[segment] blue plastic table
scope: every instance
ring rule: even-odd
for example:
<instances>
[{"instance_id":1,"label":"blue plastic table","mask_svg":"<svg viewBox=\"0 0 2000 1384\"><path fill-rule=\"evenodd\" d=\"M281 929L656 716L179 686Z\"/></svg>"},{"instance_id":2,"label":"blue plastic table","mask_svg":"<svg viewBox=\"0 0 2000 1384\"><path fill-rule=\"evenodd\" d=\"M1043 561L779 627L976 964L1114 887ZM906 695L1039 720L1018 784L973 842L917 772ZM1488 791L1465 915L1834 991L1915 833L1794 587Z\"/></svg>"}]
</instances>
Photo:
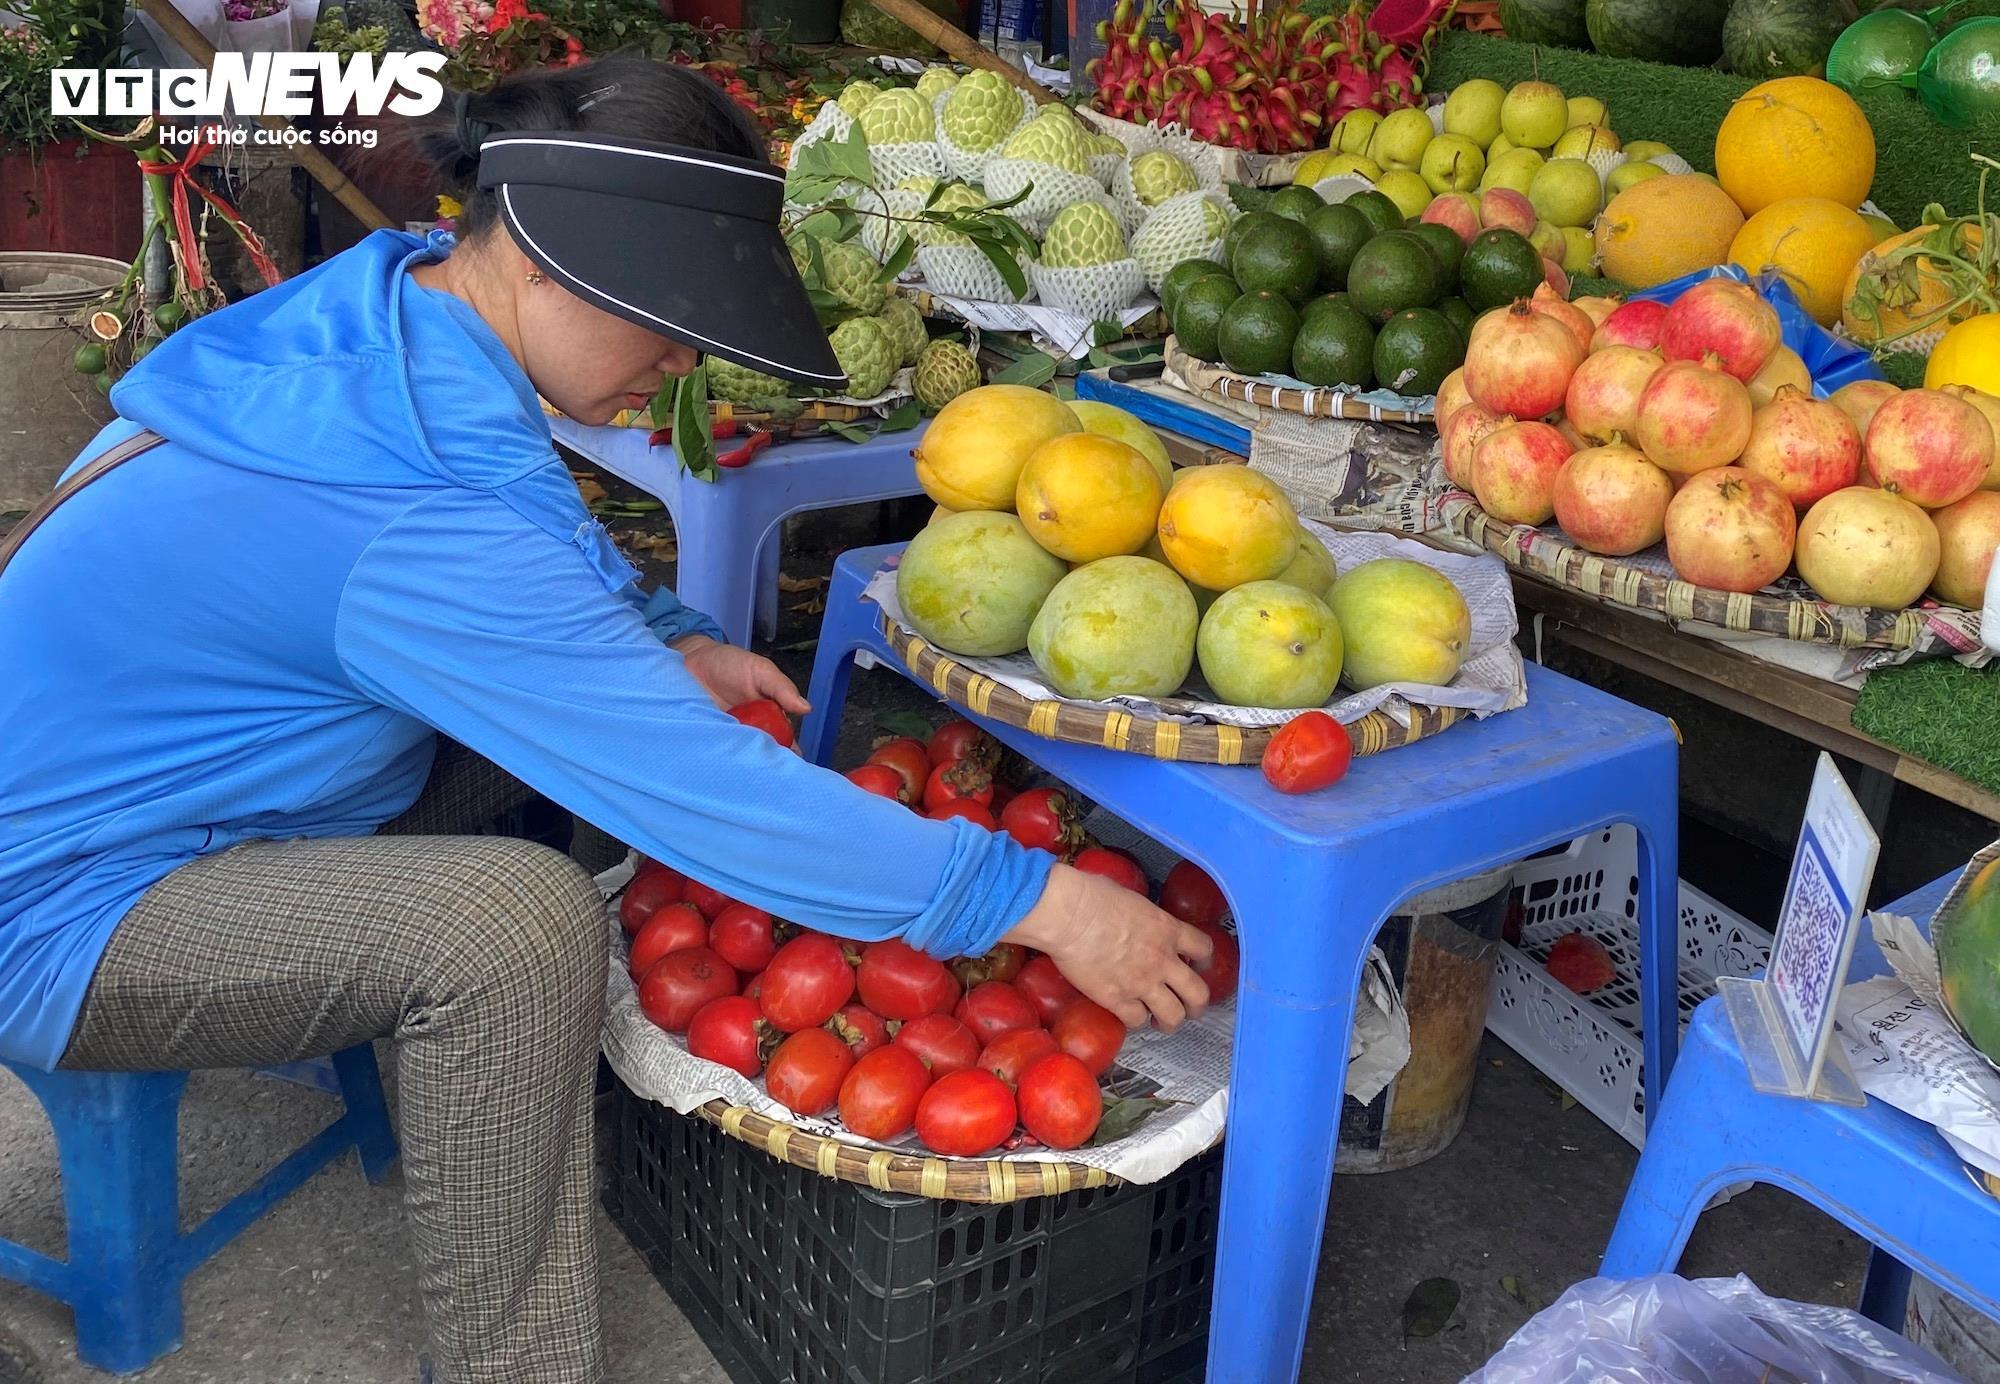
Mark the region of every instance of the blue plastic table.
<instances>
[{"instance_id":1,"label":"blue plastic table","mask_svg":"<svg viewBox=\"0 0 2000 1384\"><path fill-rule=\"evenodd\" d=\"M1785 1188L1841 1222L1877 1247L1861 1295L1860 1311L1899 1332L1912 1269L1989 1315L2000 1317L2000 1204L1973 1184L1960 1159L1933 1127L1872 1098L1863 1109L1758 1093L1748 1079L1731 1024L1718 999L1710 999L1694 1012L1678 1072L1647 1142L1599 1271L1607 1277L1628 1278L1675 1270L1698 1216L1719 1190L1748 1180ZM1887 907L1919 920L1925 929L1956 876L1947 876ZM1849 974L1850 982L1888 973L1888 967L1864 924Z\"/></svg>"},{"instance_id":2,"label":"blue plastic table","mask_svg":"<svg viewBox=\"0 0 2000 1384\"><path fill-rule=\"evenodd\" d=\"M683 603L716 619L731 643L747 647L754 627L768 639L777 629L778 532L785 518L800 512L921 494L910 455L922 430L888 434L861 445L836 439L789 442L761 450L745 467L725 470L713 484L691 479L681 469L671 446L650 447L645 428L584 426L567 419L550 418L552 436L593 462L662 500L672 514L679 551L676 590Z\"/></svg>"},{"instance_id":3,"label":"blue plastic table","mask_svg":"<svg viewBox=\"0 0 2000 1384\"><path fill-rule=\"evenodd\" d=\"M1242 951L1208 1378L1216 1384L1273 1384L1296 1379L1330 1188L1354 1007L1370 942L1395 907L1414 895L1622 821L1634 824L1640 836L1642 980L1648 1109L1654 1109L1673 1061L1677 1013L1677 744L1667 720L1552 672L1530 666L1528 706L1356 763L1343 783L1317 794L1289 798L1270 789L1256 768L1187 765L1050 740L974 717L1008 745L1142 831L1198 863L1217 879L1238 922ZM861 599L866 579L901 549L891 546L847 552L836 564L809 694L815 710L800 733L806 755L830 763L854 655L862 651L915 681L881 634L878 608Z\"/></svg>"}]
</instances>

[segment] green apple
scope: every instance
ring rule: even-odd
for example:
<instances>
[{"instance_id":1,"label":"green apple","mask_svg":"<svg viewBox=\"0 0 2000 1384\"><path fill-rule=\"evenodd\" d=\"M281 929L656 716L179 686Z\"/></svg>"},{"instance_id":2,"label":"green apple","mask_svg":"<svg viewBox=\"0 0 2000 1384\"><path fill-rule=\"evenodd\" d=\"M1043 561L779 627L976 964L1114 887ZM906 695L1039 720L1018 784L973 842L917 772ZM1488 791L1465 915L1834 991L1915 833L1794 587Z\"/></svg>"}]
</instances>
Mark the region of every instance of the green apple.
<instances>
[{"instance_id":1,"label":"green apple","mask_svg":"<svg viewBox=\"0 0 2000 1384\"><path fill-rule=\"evenodd\" d=\"M1589 225L1602 208L1603 185L1596 171L1581 159L1558 158L1549 160L1534 176L1527 195L1538 217L1556 227Z\"/></svg>"},{"instance_id":2,"label":"green apple","mask_svg":"<svg viewBox=\"0 0 2000 1384\"><path fill-rule=\"evenodd\" d=\"M1372 109L1360 108L1349 112L1338 120L1332 131L1330 146L1339 152L1360 155L1367 153L1372 139L1383 118L1381 113Z\"/></svg>"},{"instance_id":3,"label":"green apple","mask_svg":"<svg viewBox=\"0 0 2000 1384\"><path fill-rule=\"evenodd\" d=\"M1614 196L1632 186L1655 177L1665 176L1665 170L1658 165L1650 162L1634 162L1629 160L1611 171L1606 180L1608 194Z\"/></svg>"},{"instance_id":4,"label":"green apple","mask_svg":"<svg viewBox=\"0 0 2000 1384\"><path fill-rule=\"evenodd\" d=\"M1367 154L1386 169L1416 170L1435 133L1425 112L1417 108L1403 108L1386 115L1374 132Z\"/></svg>"},{"instance_id":5,"label":"green apple","mask_svg":"<svg viewBox=\"0 0 2000 1384\"><path fill-rule=\"evenodd\" d=\"M1475 188L1485 168L1485 157L1480 148L1469 136L1448 133L1434 138L1425 150L1420 163L1419 172L1433 193L1466 192Z\"/></svg>"},{"instance_id":6,"label":"green apple","mask_svg":"<svg viewBox=\"0 0 2000 1384\"><path fill-rule=\"evenodd\" d=\"M1371 182L1379 178L1383 172L1381 166L1363 154L1337 154L1325 163L1321 176L1330 177L1348 174L1358 174L1365 177Z\"/></svg>"},{"instance_id":7,"label":"green apple","mask_svg":"<svg viewBox=\"0 0 2000 1384\"><path fill-rule=\"evenodd\" d=\"M1489 79L1475 78L1455 87L1445 101L1443 113L1443 129L1446 134L1464 136L1484 151L1501 133L1500 112L1507 92L1500 84Z\"/></svg>"},{"instance_id":8,"label":"green apple","mask_svg":"<svg viewBox=\"0 0 2000 1384\"><path fill-rule=\"evenodd\" d=\"M1601 125L1606 123L1606 106L1602 100L1589 96L1569 97L1566 102L1568 126L1573 127L1586 124Z\"/></svg>"},{"instance_id":9,"label":"green apple","mask_svg":"<svg viewBox=\"0 0 2000 1384\"><path fill-rule=\"evenodd\" d=\"M1553 150L1554 157L1570 157L1587 160L1593 153L1618 153L1622 147L1619 137L1609 129L1595 123L1571 126L1558 140Z\"/></svg>"},{"instance_id":10,"label":"green apple","mask_svg":"<svg viewBox=\"0 0 2000 1384\"><path fill-rule=\"evenodd\" d=\"M1513 148L1499 155L1491 155L1479 185L1480 191L1493 187L1508 187L1526 196L1536 172L1544 165L1545 160L1538 151L1526 148Z\"/></svg>"},{"instance_id":11,"label":"green apple","mask_svg":"<svg viewBox=\"0 0 2000 1384\"><path fill-rule=\"evenodd\" d=\"M1565 242L1565 249L1561 259L1562 268L1571 275L1587 274L1592 270L1595 253L1594 239L1590 231L1579 227L1564 227L1561 232Z\"/></svg>"},{"instance_id":12,"label":"green apple","mask_svg":"<svg viewBox=\"0 0 2000 1384\"><path fill-rule=\"evenodd\" d=\"M1388 197L1402 212L1406 219L1413 219L1420 216L1433 199L1433 193L1424 178L1414 171L1405 169L1389 169L1376 182L1376 189Z\"/></svg>"},{"instance_id":13,"label":"green apple","mask_svg":"<svg viewBox=\"0 0 2000 1384\"><path fill-rule=\"evenodd\" d=\"M1564 230L1544 220L1539 220L1529 237L1530 242L1544 259L1560 263L1567 249Z\"/></svg>"},{"instance_id":14,"label":"green apple","mask_svg":"<svg viewBox=\"0 0 2000 1384\"><path fill-rule=\"evenodd\" d=\"M1561 89L1552 84L1539 81L1529 81L1515 84L1503 101L1501 116L1502 131L1515 145L1542 150L1551 148L1567 127L1567 102Z\"/></svg>"},{"instance_id":15,"label":"green apple","mask_svg":"<svg viewBox=\"0 0 2000 1384\"><path fill-rule=\"evenodd\" d=\"M1624 145L1624 151L1632 161L1649 161L1674 152L1669 146L1659 141L1649 140L1633 140Z\"/></svg>"}]
</instances>

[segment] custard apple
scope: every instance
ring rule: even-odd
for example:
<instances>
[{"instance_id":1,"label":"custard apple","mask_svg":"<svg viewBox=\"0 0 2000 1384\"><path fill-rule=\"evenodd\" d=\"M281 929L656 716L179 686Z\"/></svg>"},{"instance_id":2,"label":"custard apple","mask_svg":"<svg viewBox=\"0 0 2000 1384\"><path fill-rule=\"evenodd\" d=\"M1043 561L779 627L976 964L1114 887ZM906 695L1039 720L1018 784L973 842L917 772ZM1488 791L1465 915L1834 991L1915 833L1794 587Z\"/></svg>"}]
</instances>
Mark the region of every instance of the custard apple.
<instances>
[{"instance_id":1,"label":"custard apple","mask_svg":"<svg viewBox=\"0 0 2000 1384\"><path fill-rule=\"evenodd\" d=\"M882 266L861 246L851 241L822 241L818 246L822 271L821 286L844 305L864 315L871 315L880 311L890 292L890 286L879 281Z\"/></svg>"},{"instance_id":2,"label":"custard apple","mask_svg":"<svg viewBox=\"0 0 2000 1384\"><path fill-rule=\"evenodd\" d=\"M865 109L882 94L881 89L874 84L864 80L853 80L846 85L836 99L836 104L851 117L858 119Z\"/></svg>"},{"instance_id":3,"label":"custard apple","mask_svg":"<svg viewBox=\"0 0 2000 1384\"><path fill-rule=\"evenodd\" d=\"M941 340L929 344L917 360L913 376L913 389L924 411L935 413L956 397L980 386L981 372L977 359L970 350L956 342Z\"/></svg>"},{"instance_id":4,"label":"custard apple","mask_svg":"<svg viewBox=\"0 0 2000 1384\"><path fill-rule=\"evenodd\" d=\"M862 317L842 322L831 331L829 340L836 358L849 383L844 392L848 397L865 400L874 398L885 392L899 366L898 349L880 322L872 318Z\"/></svg>"},{"instance_id":5,"label":"custard apple","mask_svg":"<svg viewBox=\"0 0 2000 1384\"><path fill-rule=\"evenodd\" d=\"M929 339L921 312L910 298L899 295L892 295L877 318L896 345L899 353L899 365L912 365L928 343Z\"/></svg>"},{"instance_id":6,"label":"custard apple","mask_svg":"<svg viewBox=\"0 0 2000 1384\"><path fill-rule=\"evenodd\" d=\"M1204 198L1200 206L1203 230L1211 238L1225 236L1237 215L1232 208L1222 206L1211 200Z\"/></svg>"},{"instance_id":7,"label":"custard apple","mask_svg":"<svg viewBox=\"0 0 2000 1384\"><path fill-rule=\"evenodd\" d=\"M896 190L916 192L927 198L940 180L933 177L921 175L915 175L902 179L896 186Z\"/></svg>"},{"instance_id":8,"label":"custard apple","mask_svg":"<svg viewBox=\"0 0 2000 1384\"><path fill-rule=\"evenodd\" d=\"M943 107L942 118L943 133L954 145L970 153L983 153L1001 145L1021 121L1022 103L1017 90L1000 75L982 69L970 72L953 87Z\"/></svg>"},{"instance_id":9,"label":"custard apple","mask_svg":"<svg viewBox=\"0 0 2000 1384\"><path fill-rule=\"evenodd\" d=\"M1125 144L1114 136L1102 133L1094 134L1092 152L1098 155L1109 155L1124 158L1128 152Z\"/></svg>"},{"instance_id":10,"label":"custard apple","mask_svg":"<svg viewBox=\"0 0 2000 1384\"><path fill-rule=\"evenodd\" d=\"M931 207L932 214L946 215L983 208L987 203L983 195L966 184L955 183L946 187ZM927 221L917 226L915 234L920 246L944 246L969 247L973 242L961 233Z\"/></svg>"},{"instance_id":11,"label":"custard apple","mask_svg":"<svg viewBox=\"0 0 2000 1384\"><path fill-rule=\"evenodd\" d=\"M929 143L935 139L935 122L931 106L911 88L897 88L883 93L867 105L858 118L871 146L917 143Z\"/></svg>"},{"instance_id":12,"label":"custard apple","mask_svg":"<svg viewBox=\"0 0 2000 1384\"><path fill-rule=\"evenodd\" d=\"M791 394L791 386L779 379L711 356L705 364L709 397L727 402L744 403L787 397Z\"/></svg>"},{"instance_id":13,"label":"custard apple","mask_svg":"<svg viewBox=\"0 0 2000 1384\"><path fill-rule=\"evenodd\" d=\"M1198 183L1194 170L1176 154L1161 149L1142 154L1131 160L1130 174L1134 194L1144 207L1155 207L1176 195L1196 190Z\"/></svg>"},{"instance_id":14,"label":"custard apple","mask_svg":"<svg viewBox=\"0 0 2000 1384\"><path fill-rule=\"evenodd\" d=\"M1056 214L1043 237L1041 263L1048 268L1084 268L1125 260L1130 254L1121 227L1111 211L1098 202L1087 201L1069 205Z\"/></svg>"},{"instance_id":15,"label":"custard apple","mask_svg":"<svg viewBox=\"0 0 2000 1384\"><path fill-rule=\"evenodd\" d=\"M960 80L958 74L948 67L934 65L927 68L917 80L915 92L928 103L934 102L939 94L952 90Z\"/></svg>"},{"instance_id":16,"label":"custard apple","mask_svg":"<svg viewBox=\"0 0 2000 1384\"><path fill-rule=\"evenodd\" d=\"M1083 133L1071 117L1045 114L1031 121L1007 141L1002 150L1002 156L1009 159L1040 162L1080 175L1089 172Z\"/></svg>"}]
</instances>

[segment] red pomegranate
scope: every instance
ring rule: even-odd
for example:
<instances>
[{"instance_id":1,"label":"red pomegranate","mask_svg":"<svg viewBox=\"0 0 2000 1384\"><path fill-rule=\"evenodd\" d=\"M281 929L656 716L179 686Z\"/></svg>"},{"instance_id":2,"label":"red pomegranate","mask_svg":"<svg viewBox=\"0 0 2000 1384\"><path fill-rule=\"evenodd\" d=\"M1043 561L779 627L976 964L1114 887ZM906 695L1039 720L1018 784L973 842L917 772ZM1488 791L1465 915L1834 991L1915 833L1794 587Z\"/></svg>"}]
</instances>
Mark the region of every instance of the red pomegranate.
<instances>
[{"instance_id":1,"label":"red pomegranate","mask_svg":"<svg viewBox=\"0 0 2000 1384\"><path fill-rule=\"evenodd\" d=\"M1473 455L1473 489L1483 509L1496 518L1511 523L1540 525L1554 516L1553 491L1557 474L1574 449L1554 426L1539 422L1514 422L1495 430L1475 447Z\"/></svg>"},{"instance_id":2,"label":"red pomegranate","mask_svg":"<svg viewBox=\"0 0 2000 1384\"><path fill-rule=\"evenodd\" d=\"M1790 385L1780 385L1769 404L1753 412L1752 432L1737 464L1775 483L1801 512L1832 492L1855 485L1861 460L1861 435L1843 410Z\"/></svg>"},{"instance_id":3,"label":"red pomegranate","mask_svg":"<svg viewBox=\"0 0 2000 1384\"><path fill-rule=\"evenodd\" d=\"M1563 466L1556 479L1552 499L1556 519L1571 539L1590 552L1613 556L1628 556L1662 541L1667 509L1675 495L1672 480L1635 448L1620 442L1576 452Z\"/></svg>"},{"instance_id":4,"label":"red pomegranate","mask_svg":"<svg viewBox=\"0 0 2000 1384\"><path fill-rule=\"evenodd\" d=\"M1441 427L1443 462L1447 476L1453 484L1467 490L1473 489L1472 453L1477 444L1494 431L1514 420L1475 403L1468 403L1450 416Z\"/></svg>"},{"instance_id":5,"label":"red pomegranate","mask_svg":"<svg viewBox=\"0 0 2000 1384\"><path fill-rule=\"evenodd\" d=\"M1530 420L1552 413L1561 406L1571 377L1583 358L1583 350L1572 333L1557 320L1535 310L1528 299L1521 299L1505 310L1491 310L1478 319L1470 333L1465 364L1465 385L1473 401L1496 413Z\"/></svg>"},{"instance_id":6,"label":"red pomegranate","mask_svg":"<svg viewBox=\"0 0 2000 1384\"><path fill-rule=\"evenodd\" d=\"M1597 326L1588 315L1559 295L1547 282L1536 288L1530 300L1532 309L1556 320L1566 327L1577 340L1579 346L1587 355Z\"/></svg>"},{"instance_id":7,"label":"red pomegranate","mask_svg":"<svg viewBox=\"0 0 2000 1384\"><path fill-rule=\"evenodd\" d=\"M1750 436L1754 410L1746 386L1723 370L1719 358L1712 353L1699 362L1671 361L1654 374L1639 399L1634 439L1652 463L1671 473L1686 475L1734 463Z\"/></svg>"},{"instance_id":8,"label":"red pomegranate","mask_svg":"<svg viewBox=\"0 0 2000 1384\"><path fill-rule=\"evenodd\" d=\"M1566 395L1564 410L1567 421L1582 436L1593 443L1605 443L1620 435L1628 439L1635 435L1638 401L1647 384L1665 363L1656 352L1625 346L1608 346L1589 355L1572 376Z\"/></svg>"},{"instance_id":9,"label":"red pomegranate","mask_svg":"<svg viewBox=\"0 0 2000 1384\"><path fill-rule=\"evenodd\" d=\"M1865 445L1868 469L1880 487L1929 510L1949 505L1978 489L1994 459L1994 433L1979 410L1964 400L1939 390L1913 389L1881 403L1868 426Z\"/></svg>"},{"instance_id":10,"label":"red pomegranate","mask_svg":"<svg viewBox=\"0 0 2000 1384\"><path fill-rule=\"evenodd\" d=\"M1661 325L1660 345L1668 361L1700 361L1711 352L1721 358L1724 370L1742 382L1755 376L1782 341L1781 325L1775 310L1751 286L1731 279L1715 277L1687 290L1669 307Z\"/></svg>"},{"instance_id":11,"label":"red pomegranate","mask_svg":"<svg viewBox=\"0 0 2000 1384\"><path fill-rule=\"evenodd\" d=\"M1667 311L1666 304L1651 300L1631 300L1614 309L1598 326L1590 344L1594 351L1613 345L1629 346L1644 350L1653 350L1659 346L1661 327Z\"/></svg>"},{"instance_id":12,"label":"red pomegranate","mask_svg":"<svg viewBox=\"0 0 2000 1384\"><path fill-rule=\"evenodd\" d=\"M1789 498L1772 482L1738 467L1719 467L1692 476L1679 490L1665 513L1665 538L1670 562L1681 579L1702 587L1745 593L1758 591L1783 575L1791 563L1796 535L1796 516Z\"/></svg>"}]
</instances>

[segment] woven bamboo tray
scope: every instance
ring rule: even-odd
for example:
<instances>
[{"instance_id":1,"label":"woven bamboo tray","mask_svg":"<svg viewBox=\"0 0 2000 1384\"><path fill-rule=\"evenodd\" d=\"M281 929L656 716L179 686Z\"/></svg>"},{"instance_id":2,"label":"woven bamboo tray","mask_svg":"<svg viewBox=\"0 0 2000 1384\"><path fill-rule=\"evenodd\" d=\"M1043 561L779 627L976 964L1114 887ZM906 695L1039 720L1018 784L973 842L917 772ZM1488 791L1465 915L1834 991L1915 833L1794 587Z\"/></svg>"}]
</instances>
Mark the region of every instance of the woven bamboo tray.
<instances>
[{"instance_id":1,"label":"woven bamboo tray","mask_svg":"<svg viewBox=\"0 0 2000 1384\"><path fill-rule=\"evenodd\" d=\"M1122 1180L1099 1168L1076 1163L997 1159L952 1159L903 1153L857 1145L813 1133L717 1098L695 1109L696 1114L732 1137L760 1149L772 1157L821 1175L887 1192L984 1204L995 1204L1063 1194L1074 1190L1122 1185Z\"/></svg>"},{"instance_id":2,"label":"woven bamboo tray","mask_svg":"<svg viewBox=\"0 0 2000 1384\"><path fill-rule=\"evenodd\" d=\"M881 628L898 656L942 697L979 715L1051 739L1184 762L1224 765L1257 764L1278 727L1245 727L1144 718L1120 709L1029 698L957 662L884 614ZM1411 724L1407 727L1378 710L1347 726L1356 755L1369 755L1404 746L1445 730L1469 713L1457 708L1413 706Z\"/></svg>"},{"instance_id":3,"label":"woven bamboo tray","mask_svg":"<svg viewBox=\"0 0 2000 1384\"><path fill-rule=\"evenodd\" d=\"M1434 411L1426 406L1393 407L1359 401L1355 396L1328 389L1303 388L1240 376L1191 356L1179 347L1177 339L1170 337L1165 346L1166 369L1197 396L1253 405L1309 417L1429 424L1434 422Z\"/></svg>"},{"instance_id":4,"label":"woven bamboo tray","mask_svg":"<svg viewBox=\"0 0 2000 1384\"><path fill-rule=\"evenodd\" d=\"M1659 614L1678 621L1695 621L1736 632L1846 648L1945 651L1938 626L1965 614L1950 608L1892 611L1831 605L1804 591L1794 594L1766 591L1746 595L1703 587L1650 571L1631 562L1592 554L1570 543L1562 534L1494 519L1471 496L1453 492L1440 501L1440 514L1448 527L1484 547L1514 567L1561 586L1612 603Z\"/></svg>"}]
</instances>

